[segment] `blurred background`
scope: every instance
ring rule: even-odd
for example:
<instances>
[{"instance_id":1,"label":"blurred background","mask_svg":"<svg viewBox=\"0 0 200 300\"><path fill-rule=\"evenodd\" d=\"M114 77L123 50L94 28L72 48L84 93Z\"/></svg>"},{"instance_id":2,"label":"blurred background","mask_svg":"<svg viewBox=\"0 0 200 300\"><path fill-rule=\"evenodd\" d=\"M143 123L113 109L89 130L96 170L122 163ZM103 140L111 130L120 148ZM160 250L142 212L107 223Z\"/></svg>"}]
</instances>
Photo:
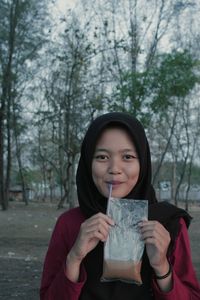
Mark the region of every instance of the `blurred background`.
<instances>
[{"instance_id":1,"label":"blurred background","mask_svg":"<svg viewBox=\"0 0 200 300\"><path fill-rule=\"evenodd\" d=\"M184 200L187 209L188 201L198 202L200 198L199 140L200 114L199 96L200 92L199 78L200 62L199 58L200 36L200 5L199 1L128 0L92 1L83 0L75 1L34 1L26 0L20 1L2 0L0 4L0 195L2 210L8 209L9 200L22 198L25 203L35 200L57 199L58 208L66 204L70 207L76 204L76 193L74 177L82 138L89 123L96 116L108 111L126 111L140 119L146 129L151 148L153 164L153 183L161 200L166 199L175 203Z\"/></svg>"},{"instance_id":2,"label":"blurred background","mask_svg":"<svg viewBox=\"0 0 200 300\"><path fill-rule=\"evenodd\" d=\"M105 112L118 111L128 112L138 118L144 125L149 141L152 155L153 171L153 183L160 201L165 200L184 208L195 215L192 236L197 244L199 226L195 222L199 221L200 211L200 76L200 4L198 0L79 0L75 1L47 0L0 0L0 188L1 246L8 244L0 256L8 259L6 266L12 257L27 257L10 248L13 236L30 237L30 232L35 232L34 238L38 236L39 220L47 218L41 228L45 250L52 228L58 215L63 210L77 205L75 175L81 142L89 123L97 116ZM22 232L28 227L28 219L31 223L29 233Z\"/></svg>"}]
</instances>

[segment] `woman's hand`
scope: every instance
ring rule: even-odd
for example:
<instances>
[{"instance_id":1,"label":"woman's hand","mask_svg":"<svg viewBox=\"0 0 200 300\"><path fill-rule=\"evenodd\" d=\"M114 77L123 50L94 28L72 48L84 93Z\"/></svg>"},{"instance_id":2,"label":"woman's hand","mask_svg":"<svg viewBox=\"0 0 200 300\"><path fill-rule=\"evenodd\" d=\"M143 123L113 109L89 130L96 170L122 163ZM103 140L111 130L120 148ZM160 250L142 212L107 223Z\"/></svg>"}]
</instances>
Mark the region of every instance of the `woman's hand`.
<instances>
[{"instance_id":1,"label":"woman's hand","mask_svg":"<svg viewBox=\"0 0 200 300\"><path fill-rule=\"evenodd\" d=\"M163 276L161 275L166 274L169 269L169 264L167 258L167 251L171 240L169 232L164 228L164 226L157 221L142 221L140 224L141 231L142 237L146 245L146 249L149 260L151 265L155 272L158 276Z\"/></svg>"},{"instance_id":2,"label":"woman's hand","mask_svg":"<svg viewBox=\"0 0 200 300\"><path fill-rule=\"evenodd\" d=\"M114 225L114 221L106 215L102 213L98 213L85 221L81 224L78 236L72 248L67 256L66 263L66 275L70 280L74 282L78 282L80 273L80 265L83 259L89 252L95 248L100 241L104 242L107 239L110 227Z\"/></svg>"},{"instance_id":3,"label":"woman's hand","mask_svg":"<svg viewBox=\"0 0 200 300\"><path fill-rule=\"evenodd\" d=\"M114 221L109 217L106 215L102 213L98 213L85 221L85 222L81 224L80 230L77 239L70 252L74 259L78 261L82 261L85 256L92 250L96 247L99 242L100 241L104 242L107 239L110 227L114 225Z\"/></svg>"},{"instance_id":4,"label":"woman's hand","mask_svg":"<svg viewBox=\"0 0 200 300\"><path fill-rule=\"evenodd\" d=\"M141 229L142 238L146 245L146 249L149 260L152 267L154 271L157 276L163 276L169 272L169 263L167 259L167 251L171 240L169 232L164 228L164 226L157 221L142 221L139 225ZM157 280L158 285L163 292L169 292L172 287L172 275L170 272L169 275L161 280Z\"/></svg>"}]
</instances>

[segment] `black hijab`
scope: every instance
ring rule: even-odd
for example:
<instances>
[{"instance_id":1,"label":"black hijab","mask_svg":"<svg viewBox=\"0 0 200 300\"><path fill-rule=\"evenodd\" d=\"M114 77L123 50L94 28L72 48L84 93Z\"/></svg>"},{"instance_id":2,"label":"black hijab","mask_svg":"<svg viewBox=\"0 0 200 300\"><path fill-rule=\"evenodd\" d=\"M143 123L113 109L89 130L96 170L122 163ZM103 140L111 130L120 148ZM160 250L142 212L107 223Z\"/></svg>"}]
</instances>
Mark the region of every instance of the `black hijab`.
<instances>
[{"instance_id":1,"label":"black hijab","mask_svg":"<svg viewBox=\"0 0 200 300\"><path fill-rule=\"evenodd\" d=\"M136 148L140 164L140 172L137 184L136 185L126 198L135 199L144 199L148 200L150 204L157 202L155 197L155 193L151 183L151 160L149 146L144 129L140 122L132 116L125 113L116 112L112 113L108 113L96 118L89 127L84 138L81 149L81 156L79 162L76 179L77 185L78 199L80 207L85 216L89 217L96 213L101 212L106 213L107 198L106 198L100 194L95 185L92 178L92 160L96 144L103 130L110 126L119 126L127 130Z\"/></svg>"}]
</instances>

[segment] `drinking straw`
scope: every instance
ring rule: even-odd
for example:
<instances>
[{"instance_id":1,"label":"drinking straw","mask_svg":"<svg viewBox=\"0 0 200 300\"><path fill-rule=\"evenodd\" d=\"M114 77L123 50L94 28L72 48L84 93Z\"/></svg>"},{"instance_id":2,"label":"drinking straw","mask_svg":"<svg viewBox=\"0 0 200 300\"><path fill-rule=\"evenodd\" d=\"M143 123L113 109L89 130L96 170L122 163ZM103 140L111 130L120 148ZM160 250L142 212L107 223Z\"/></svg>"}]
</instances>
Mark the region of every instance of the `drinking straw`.
<instances>
[{"instance_id":1,"label":"drinking straw","mask_svg":"<svg viewBox=\"0 0 200 300\"><path fill-rule=\"evenodd\" d=\"M109 200L111 198L112 192L112 183L110 183L109 186Z\"/></svg>"}]
</instances>

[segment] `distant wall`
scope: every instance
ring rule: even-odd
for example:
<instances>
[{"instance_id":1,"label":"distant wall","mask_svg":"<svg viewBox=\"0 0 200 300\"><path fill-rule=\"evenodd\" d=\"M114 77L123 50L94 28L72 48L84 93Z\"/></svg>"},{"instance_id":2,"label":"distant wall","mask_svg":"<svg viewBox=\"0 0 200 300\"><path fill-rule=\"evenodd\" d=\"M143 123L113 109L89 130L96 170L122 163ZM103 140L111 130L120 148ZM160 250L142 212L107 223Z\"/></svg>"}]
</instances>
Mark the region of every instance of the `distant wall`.
<instances>
[{"instance_id":1,"label":"distant wall","mask_svg":"<svg viewBox=\"0 0 200 300\"><path fill-rule=\"evenodd\" d=\"M172 198L171 184L163 186L161 185L159 189L156 189L156 193L158 198L162 201L167 200L165 201L170 201ZM194 185L190 187L190 188L188 196L188 200L191 201L199 202L200 204L200 186L198 185ZM178 199L181 201L185 201L186 199L186 197L187 185L183 184L184 185L181 185L178 196Z\"/></svg>"}]
</instances>

